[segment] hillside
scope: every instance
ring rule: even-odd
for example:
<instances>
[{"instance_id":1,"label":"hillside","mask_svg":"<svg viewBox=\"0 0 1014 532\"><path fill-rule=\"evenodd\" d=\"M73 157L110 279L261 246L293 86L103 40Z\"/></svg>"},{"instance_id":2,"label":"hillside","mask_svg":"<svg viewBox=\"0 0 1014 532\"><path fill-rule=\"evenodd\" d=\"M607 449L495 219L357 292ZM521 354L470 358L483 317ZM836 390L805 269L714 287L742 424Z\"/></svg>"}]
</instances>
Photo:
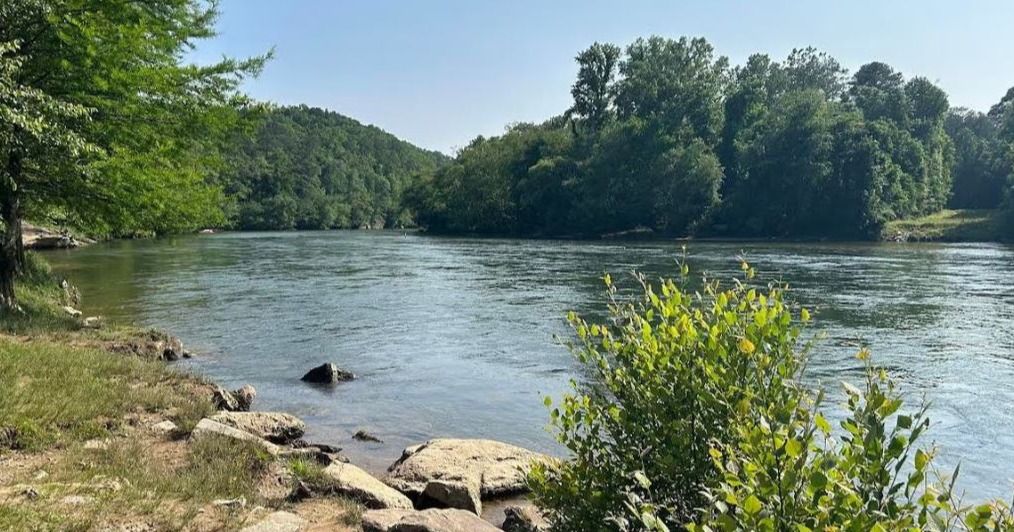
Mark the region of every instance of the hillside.
<instances>
[{"instance_id":1,"label":"hillside","mask_svg":"<svg viewBox=\"0 0 1014 532\"><path fill-rule=\"evenodd\" d=\"M366 125L335 112L304 106L270 109L251 134L244 134L235 139L222 180L223 187L230 201L225 215L235 229L254 230L316 229L402 226L412 222L400 205L400 194L415 175L432 171L447 159L445 155L419 148L376 127Z\"/></svg>"}]
</instances>

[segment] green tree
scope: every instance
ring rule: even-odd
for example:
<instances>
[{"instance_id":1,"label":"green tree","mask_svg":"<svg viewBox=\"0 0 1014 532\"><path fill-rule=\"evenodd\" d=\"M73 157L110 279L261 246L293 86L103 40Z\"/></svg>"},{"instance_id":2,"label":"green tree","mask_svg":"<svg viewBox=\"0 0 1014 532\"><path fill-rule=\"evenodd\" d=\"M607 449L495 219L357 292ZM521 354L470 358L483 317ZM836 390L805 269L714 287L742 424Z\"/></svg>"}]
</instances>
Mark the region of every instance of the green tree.
<instances>
[{"instance_id":1,"label":"green tree","mask_svg":"<svg viewBox=\"0 0 1014 532\"><path fill-rule=\"evenodd\" d=\"M17 307L13 284L21 259L20 220L26 216L58 219L98 231L125 229L177 230L196 226L219 216L220 193L207 179L217 170L224 139L237 122L236 109L248 103L236 89L244 76L258 73L266 57L240 61L228 59L206 67L183 63L182 55L198 41L212 36L217 4L188 0L11 0L0 6L0 41L5 51L0 106L3 117L0 156L5 236L0 245L0 301L6 308Z\"/></svg>"},{"instance_id":2,"label":"green tree","mask_svg":"<svg viewBox=\"0 0 1014 532\"><path fill-rule=\"evenodd\" d=\"M612 115L612 86L616 73L621 52L620 48L611 44L604 44L596 42L578 55L575 59L579 66L578 76L571 90L574 102L570 112L583 119L592 132L597 132Z\"/></svg>"}]
</instances>

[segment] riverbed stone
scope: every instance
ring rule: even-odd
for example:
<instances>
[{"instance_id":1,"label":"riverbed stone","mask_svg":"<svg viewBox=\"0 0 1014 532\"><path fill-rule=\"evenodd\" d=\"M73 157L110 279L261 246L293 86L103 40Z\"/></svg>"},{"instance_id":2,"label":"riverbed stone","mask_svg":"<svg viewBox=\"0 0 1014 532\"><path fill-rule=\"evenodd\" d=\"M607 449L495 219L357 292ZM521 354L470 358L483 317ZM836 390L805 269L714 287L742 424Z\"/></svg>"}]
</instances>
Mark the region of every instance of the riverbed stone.
<instances>
[{"instance_id":1,"label":"riverbed stone","mask_svg":"<svg viewBox=\"0 0 1014 532\"><path fill-rule=\"evenodd\" d=\"M527 492L526 478L533 461L548 460L547 456L516 446L491 440L479 439L433 439L421 445L406 448L402 457L389 468L385 482L416 500L421 496L430 482L436 480L451 480L473 485L483 499Z\"/></svg>"},{"instance_id":2,"label":"riverbed stone","mask_svg":"<svg viewBox=\"0 0 1014 532\"><path fill-rule=\"evenodd\" d=\"M249 411L253 401L256 396L256 389L252 386L248 384L235 391L229 391L217 385L212 393L212 401L217 410L232 411Z\"/></svg>"},{"instance_id":3,"label":"riverbed stone","mask_svg":"<svg viewBox=\"0 0 1014 532\"><path fill-rule=\"evenodd\" d=\"M196 439L209 436L216 437L222 437L236 440L249 442L259 446L273 456L277 456L281 451L280 447L253 434L219 422L208 418L204 418L197 424L192 432L192 438Z\"/></svg>"},{"instance_id":4,"label":"riverbed stone","mask_svg":"<svg viewBox=\"0 0 1014 532\"><path fill-rule=\"evenodd\" d=\"M385 484L365 471L351 464L343 463L335 463L326 467L322 472L333 481L332 487L338 493L353 499L372 509L412 509L413 505L410 499L401 493Z\"/></svg>"},{"instance_id":5,"label":"riverbed stone","mask_svg":"<svg viewBox=\"0 0 1014 532\"><path fill-rule=\"evenodd\" d=\"M482 514L482 504L479 490L481 482L441 479L437 479L427 483L423 493L423 498L426 502L433 501L444 507L463 509L478 514Z\"/></svg>"},{"instance_id":6,"label":"riverbed stone","mask_svg":"<svg viewBox=\"0 0 1014 532\"><path fill-rule=\"evenodd\" d=\"M383 510L371 510L364 513L362 519L362 527L364 532L499 532L499 529L470 512L458 509L434 509L422 510L387 509Z\"/></svg>"},{"instance_id":7,"label":"riverbed stone","mask_svg":"<svg viewBox=\"0 0 1014 532\"><path fill-rule=\"evenodd\" d=\"M210 417L211 420L242 430L276 444L287 444L301 437L305 432L306 427L303 421L296 417L289 414L277 412L221 412Z\"/></svg>"},{"instance_id":8,"label":"riverbed stone","mask_svg":"<svg viewBox=\"0 0 1014 532\"><path fill-rule=\"evenodd\" d=\"M341 369L332 363L325 363L308 371L301 379L301 381L318 384L333 384L352 380L356 377L352 373Z\"/></svg>"}]
</instances>

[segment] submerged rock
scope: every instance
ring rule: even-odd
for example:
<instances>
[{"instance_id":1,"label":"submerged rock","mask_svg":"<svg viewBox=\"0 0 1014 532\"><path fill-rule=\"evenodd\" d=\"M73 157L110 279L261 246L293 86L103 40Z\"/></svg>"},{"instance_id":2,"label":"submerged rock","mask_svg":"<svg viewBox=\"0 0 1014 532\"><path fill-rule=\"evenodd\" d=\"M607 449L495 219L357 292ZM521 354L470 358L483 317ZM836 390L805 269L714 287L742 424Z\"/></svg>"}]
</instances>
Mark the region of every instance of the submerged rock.
<instances>
[{"instance_id":1,"label":"submerged rock","mask_svg":"<svg viewBox=\"0 0 1014 532\"><path fill-rule=\"evenodd\" d=\"M247 432L276 444L287 444L301 437L305 432L306 427L303 421L296 417L289 414L274 412L257 412L231 411L216 414L209 419Z\"/></svg>"},{"instance_id":2,"label":"submerged rock","mask_svg":"<svg viewBox=\"0 0 1014 532\"><path fill-rule=\"evenodd\" d=\"M386 509L384 510L371 510L364 513L362 519L362 527L364 532L495 532L500 530L469 511L454 509L430 509L421 511L397 509Z\"/></svg>"},{"instance_id":3,"label":"submerged rock","mask_svg":"<svg viewBox=\"0 0 1014 532\"><path fill-rule=\"evenodd\" d=\"M332 363L327 363L309 370L301 379L301 381L319 384L331 384L353 380L356 377L352 373L341 369Z\"/></svg>"},{"instance_id":4,"label":"submerged rock","mask_svg":"<svg viewBox=\"0 0 1014 532\"><path fill-rule=\"evenodd\" d=\"M410 499L396 490L390 487L363 470L351 464L337 463L324 468L323 473L331 479L333 489L338 493L353 499L370 509L383 509L387 508L404 509L413 509Z\"/></svg>"},{"instance_id":5,"label":"submerged rock","mask_svg":"<svg viewBox=\"0 0 1014 532\"><path fill-rule=\"evenodd\" d=\"M474 439L433 439L424 444L406 448L401 458L390 467L385 482L414 499L421 498L429 483L436 480L461 482L478 492L482 499L523 493L527 491L526 477L532 463L537 460L548 460L546 456L523 448L492 440Z\"/></svg>"},{"instance_id":6,"label":"submerged rock","mask_svg":"<svg viewBox=\"0 0 1014 532\"><path fill-rule=\"evenodd\" d=\"M359 430L353 435L353 439L366 442L383 443L383 440L364 430Z\"/></svg>"}]
</instances>

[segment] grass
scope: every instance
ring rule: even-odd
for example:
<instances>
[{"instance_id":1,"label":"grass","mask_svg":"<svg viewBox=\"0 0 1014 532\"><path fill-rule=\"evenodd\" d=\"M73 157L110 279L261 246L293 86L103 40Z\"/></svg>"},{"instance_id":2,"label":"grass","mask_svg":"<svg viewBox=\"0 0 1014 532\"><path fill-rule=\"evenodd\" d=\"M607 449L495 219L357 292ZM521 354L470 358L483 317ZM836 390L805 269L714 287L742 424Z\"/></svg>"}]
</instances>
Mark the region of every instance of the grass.
<instances>
[{"instance_id":1,"label":"grass","mask_svg":"<svg viewBox=\"0 0 1014 532\"><path fill-rule=\"evenodd\" d=\"M71 348L44 340L35 340L25 343L18 340L0 338L0 388L7 392L0 394L0 449L35 450L106 436L114 432L127 413L170 412L194 423L193 418L214 411L209 398L198 398L187 393L193 377L172 371L162 364L134 357L116 356L95 349Z\"/></svg>"},{"instance_id":2,"label":"grass","mask_svg":"<svg viewBox=\"0 0 1014 532\"><path fill-rule=\"evenodd\" d=\"M1005 229L1006 218L1002 210L944 210L937 213L917 218L891 221L886 224L882 232L882 240L915 241L973 242L991 242L1009 240Z\"/></svg>"},{"instance_id":3,"label":"grass","mask_svg":"<svg viewBox=\"0 0 1014 532\"><path fill-rule=\"evenodd\" d=\"M333 495L337 492L337 484L335 480L324 472L324 467L318 462L301 458L296 458L288 461L288 468L294 483L302 482L314 493ZM347 526L354 526L361 522L363 506L345 497L332 497L338 502L340 518L340 523Z\"/></svg>"}]
</instances>

